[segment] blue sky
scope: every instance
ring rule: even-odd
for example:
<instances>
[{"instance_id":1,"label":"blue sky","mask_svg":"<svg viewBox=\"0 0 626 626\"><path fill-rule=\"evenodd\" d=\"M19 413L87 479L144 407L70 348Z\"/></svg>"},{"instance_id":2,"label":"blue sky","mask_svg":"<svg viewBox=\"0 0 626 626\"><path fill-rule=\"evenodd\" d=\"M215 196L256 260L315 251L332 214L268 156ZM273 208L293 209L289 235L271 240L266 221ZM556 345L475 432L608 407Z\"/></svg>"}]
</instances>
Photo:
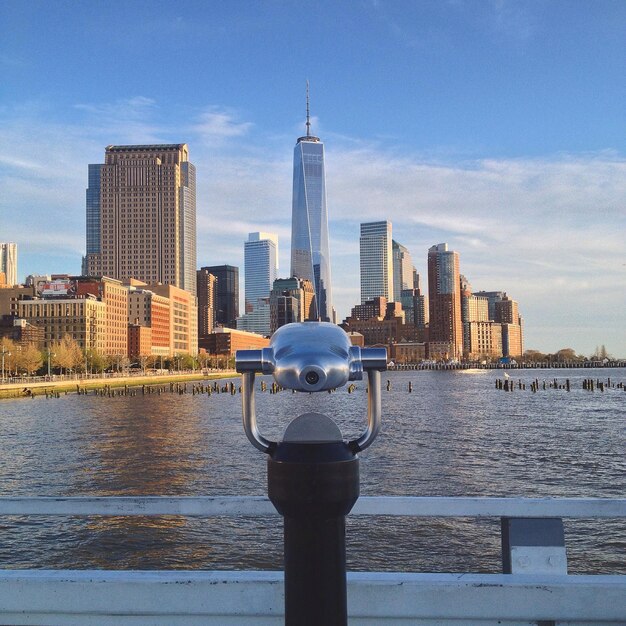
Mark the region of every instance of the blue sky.
<instances>
[{"instance_id":1,"label":"blue sky","mask_svg":"<svg viewBox=\"0 0 626 626\"><path fill-rule=\"evenodd\" d=\"M84 247L84 201L88 163L102 162L106 144L187 142L198 171L198 264L232 263L243 268L243 242L250 231L278 232L282 275L288 274L293 144L304 131L304 81L310 79L313 130L325 143L335 306L343 319L358 300L358 223L389 218L396 240L408 247L419 272L425 275L427 248L445 241L461 255L461 269L476 290L505 290L519 302L526 326L526 347L549 351L568 346L588 355L603 343L614 354L626 357L626 145L626 3L622 1L491 1L215 2L113 1L107 2L0 2L0 241L18 241L20 278L30 273L78 272Z\"/></svg>"}]
</instances>

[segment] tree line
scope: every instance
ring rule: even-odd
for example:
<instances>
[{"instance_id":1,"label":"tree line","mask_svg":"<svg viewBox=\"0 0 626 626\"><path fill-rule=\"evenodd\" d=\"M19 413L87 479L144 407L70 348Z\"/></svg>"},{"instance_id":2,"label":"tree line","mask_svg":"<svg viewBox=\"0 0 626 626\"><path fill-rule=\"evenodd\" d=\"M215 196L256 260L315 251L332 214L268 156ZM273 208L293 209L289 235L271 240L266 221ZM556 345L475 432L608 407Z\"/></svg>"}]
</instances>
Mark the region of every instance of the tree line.
<instances>
[{"instance_id":1,"label":"tree line","mask_svg":"<svg viewBox=\"0 0 626 626\"><path fill-rule=\"evenodd\" d=\"M589 357L581 354L577 354L575 350L571 348L564 348L552 353L543 353L537 350L525 350L522 361L527 362L572 362L597 361L612 360L613 358L608 352L603 344L601 347L596 347L594 354Z\"/></svg>"},{"instance_id":2,"label":"tree line","mask_svg":"<svg viewBox=\"0 0 626 626\"><path fill-rule=\"evenodd\" d=\"M224 369L230 366L229 358L201 353L195 356L185 353L177 354L173 356L148 356L136 357L133 362L125 355L107 355L92 349L83 350L70 335L66 335L59 341L53 342L48 349L41 351L32 343L24 345L5 337L0 340L0 352L3 362L3 376L44 374L89 373L97 374L107 371L123 371L131 367L143 369L191 370L207 368Z\"/></svg>"}]
</instances>

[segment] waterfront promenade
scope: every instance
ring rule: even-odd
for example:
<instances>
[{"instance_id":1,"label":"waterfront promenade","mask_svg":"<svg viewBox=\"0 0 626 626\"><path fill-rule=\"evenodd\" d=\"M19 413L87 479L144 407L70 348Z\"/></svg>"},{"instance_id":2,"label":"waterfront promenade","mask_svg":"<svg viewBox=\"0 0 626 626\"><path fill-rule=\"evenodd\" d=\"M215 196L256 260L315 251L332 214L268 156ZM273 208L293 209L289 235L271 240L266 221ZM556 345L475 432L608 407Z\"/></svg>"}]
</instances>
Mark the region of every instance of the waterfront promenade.
<instances>
[{"instance_id":1,"label":"waterfront promenade","mask_svg":"<svg viewBox=\"0 0 626 626\"><path fill-rule=\"evenodd\" d=\"M234 370L189 370L180 372L168 371L132 374L128 373L107 373L103 375L58 375L52 376L16 377L0 382L0 398L32 397L36 395L44 395L51 392L82 391L106 388L135 387L147 385L159 385L192 381L228 378L238 375Z\"/></svg>"}]
</instances>

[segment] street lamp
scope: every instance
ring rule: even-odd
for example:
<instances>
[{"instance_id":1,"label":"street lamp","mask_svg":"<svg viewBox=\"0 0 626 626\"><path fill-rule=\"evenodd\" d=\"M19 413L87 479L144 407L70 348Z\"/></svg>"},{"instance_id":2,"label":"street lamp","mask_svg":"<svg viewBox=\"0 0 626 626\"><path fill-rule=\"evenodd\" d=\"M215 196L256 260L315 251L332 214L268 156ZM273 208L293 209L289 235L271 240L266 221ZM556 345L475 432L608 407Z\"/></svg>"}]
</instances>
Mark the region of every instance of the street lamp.
<instances>
[{"instance_id":1,"label":"street lamp","mask_svg":"<svg viewBox=\"0 0 626 626\"><path fill-rule=\"evenodd\" d=\"M52 376L51 375L51 356L52 358L56 357L56 353L51 353L48 349L47 362L47 369L48 377Z\"/></svg>"},{"instance_id":2,"label":"street lamp","mask_svg":"<svg viewBox=\"0 0 626 626\"><path fill-rule=\"evenodd\" d=\"M11 352L7 350L3 347L1 352L2 356L2 381L4 381L5 377L5 355L7 356L11 356Z\"/></svg>"}]
</instances>

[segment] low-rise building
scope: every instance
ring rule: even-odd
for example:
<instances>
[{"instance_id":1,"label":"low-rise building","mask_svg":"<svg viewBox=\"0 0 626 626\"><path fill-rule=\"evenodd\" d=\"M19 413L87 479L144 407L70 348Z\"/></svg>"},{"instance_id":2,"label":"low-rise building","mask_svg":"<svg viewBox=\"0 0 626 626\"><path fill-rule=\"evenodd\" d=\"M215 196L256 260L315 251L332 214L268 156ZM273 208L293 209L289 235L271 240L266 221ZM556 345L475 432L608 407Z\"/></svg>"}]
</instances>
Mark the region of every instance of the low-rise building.
<instances>
[{"instance_id":1,"label":"low-rise building","mask_svg":"<svg viewBox=\"0 0 626 626\"><path fill-rule=\"evenodd\" d=\"M111 356L126 356L128 352L128 287L118 280L103 276L94 277L86 276L80 276L69 279L74 285L75 293L77 297L89 294L101 300L106 306L106 336L104 350L104 354Z\"/></svg>"},{"instance_id":2,"label":"low-rise building","mask_svg":"<svg viewBox=\"0 0 626 626\"><path fill-rule=\"evenodd\" d=\"M131 359L150 356L152 355L152 329L148 326L144 326L136 322L136 323L128 325L128 357Z\"/></svg>"},{"instance_id":3,"label":"low-rise building","mask_svg":"<svg viewBox=\"0 0 626 626\"><path fill-rule=\"evenodd\" d=\"M197 298L189 292L172 285L152 284L145 287L156 294L169 299L170 303L170 355L185 353L195 356L198 352L197 311Z\"/></svg>"},{"instance_id":4,"label":"low-rise building","mask_svg":"<svg viewBox=\"0 0 626 626\"><path fill-rule=\"evenodd\" d=\"M200 349L204 349L209 354L213 355L234 356L237 350L261 349L269 346L269 338L257 334L225 327L219 327L206 337L200 339Z\"/></svg>"},{"instance_id":5,"label":"low-rise building","mask_svg":"<svg viewBox=\"0 0 626 626\"><path fill-rule=\"evenodd\" d=\"M413 364L418 363L426 359L426 342L417 342L403 341L392 346L391 359L397 364Z\"/></svg>"},{"instance_id":6,"label":"low-rise building","mask_svg":"<svg viewBox=\"0 0 626 626\"><path fill-rule=\"evenodd\" d=\"M43 349L45 333L44 329L31 323L24 319L7 315L0 318L0 337L10 339L16 344L25 347L29 345L33 345L39 349Z\"/></svg>"},{"instance_id":7,"label":"low-rise building","mask_svg":"<svg viewBox=\"0 0 626 626\"><path fill-rule=\"evenodd\" d=\"M43 346L46 350L67 335L76 341L82 350L92 350L106 355L107 335L106 304L90 294L82 297L46 299L42 298L19 301L19 317L24 319L29 323L42 328L44 333Z\"/></svg>"},{"instance_id":8,"label":"low-rise building","mask_svg":"<svg viewBox=\"0 0 626 626\"><path fill-rule=\"evenodd\" d=\"M172 356L174 352L170 347L170 300L166 297L156 294L138 281L132 281L129 288L128 324L137 324L145 328L149 328L151 345L150 354L165 357ZM147 334L143 331L135 331L135 333L143 332Z\"/></svg>"},{"instance_id":9,"label":"low-rise building","mask_svg":"<svg viewBox=\"0 0 626 626\"><path fill-rule=\"evenodd\" d=\"M470 360L489 359L495 359L499 358L503 355L502 336L502 324L492 321L473 321L468 323L469 335L469 349L466 355Z\"/></svg>"}]
</instances>

